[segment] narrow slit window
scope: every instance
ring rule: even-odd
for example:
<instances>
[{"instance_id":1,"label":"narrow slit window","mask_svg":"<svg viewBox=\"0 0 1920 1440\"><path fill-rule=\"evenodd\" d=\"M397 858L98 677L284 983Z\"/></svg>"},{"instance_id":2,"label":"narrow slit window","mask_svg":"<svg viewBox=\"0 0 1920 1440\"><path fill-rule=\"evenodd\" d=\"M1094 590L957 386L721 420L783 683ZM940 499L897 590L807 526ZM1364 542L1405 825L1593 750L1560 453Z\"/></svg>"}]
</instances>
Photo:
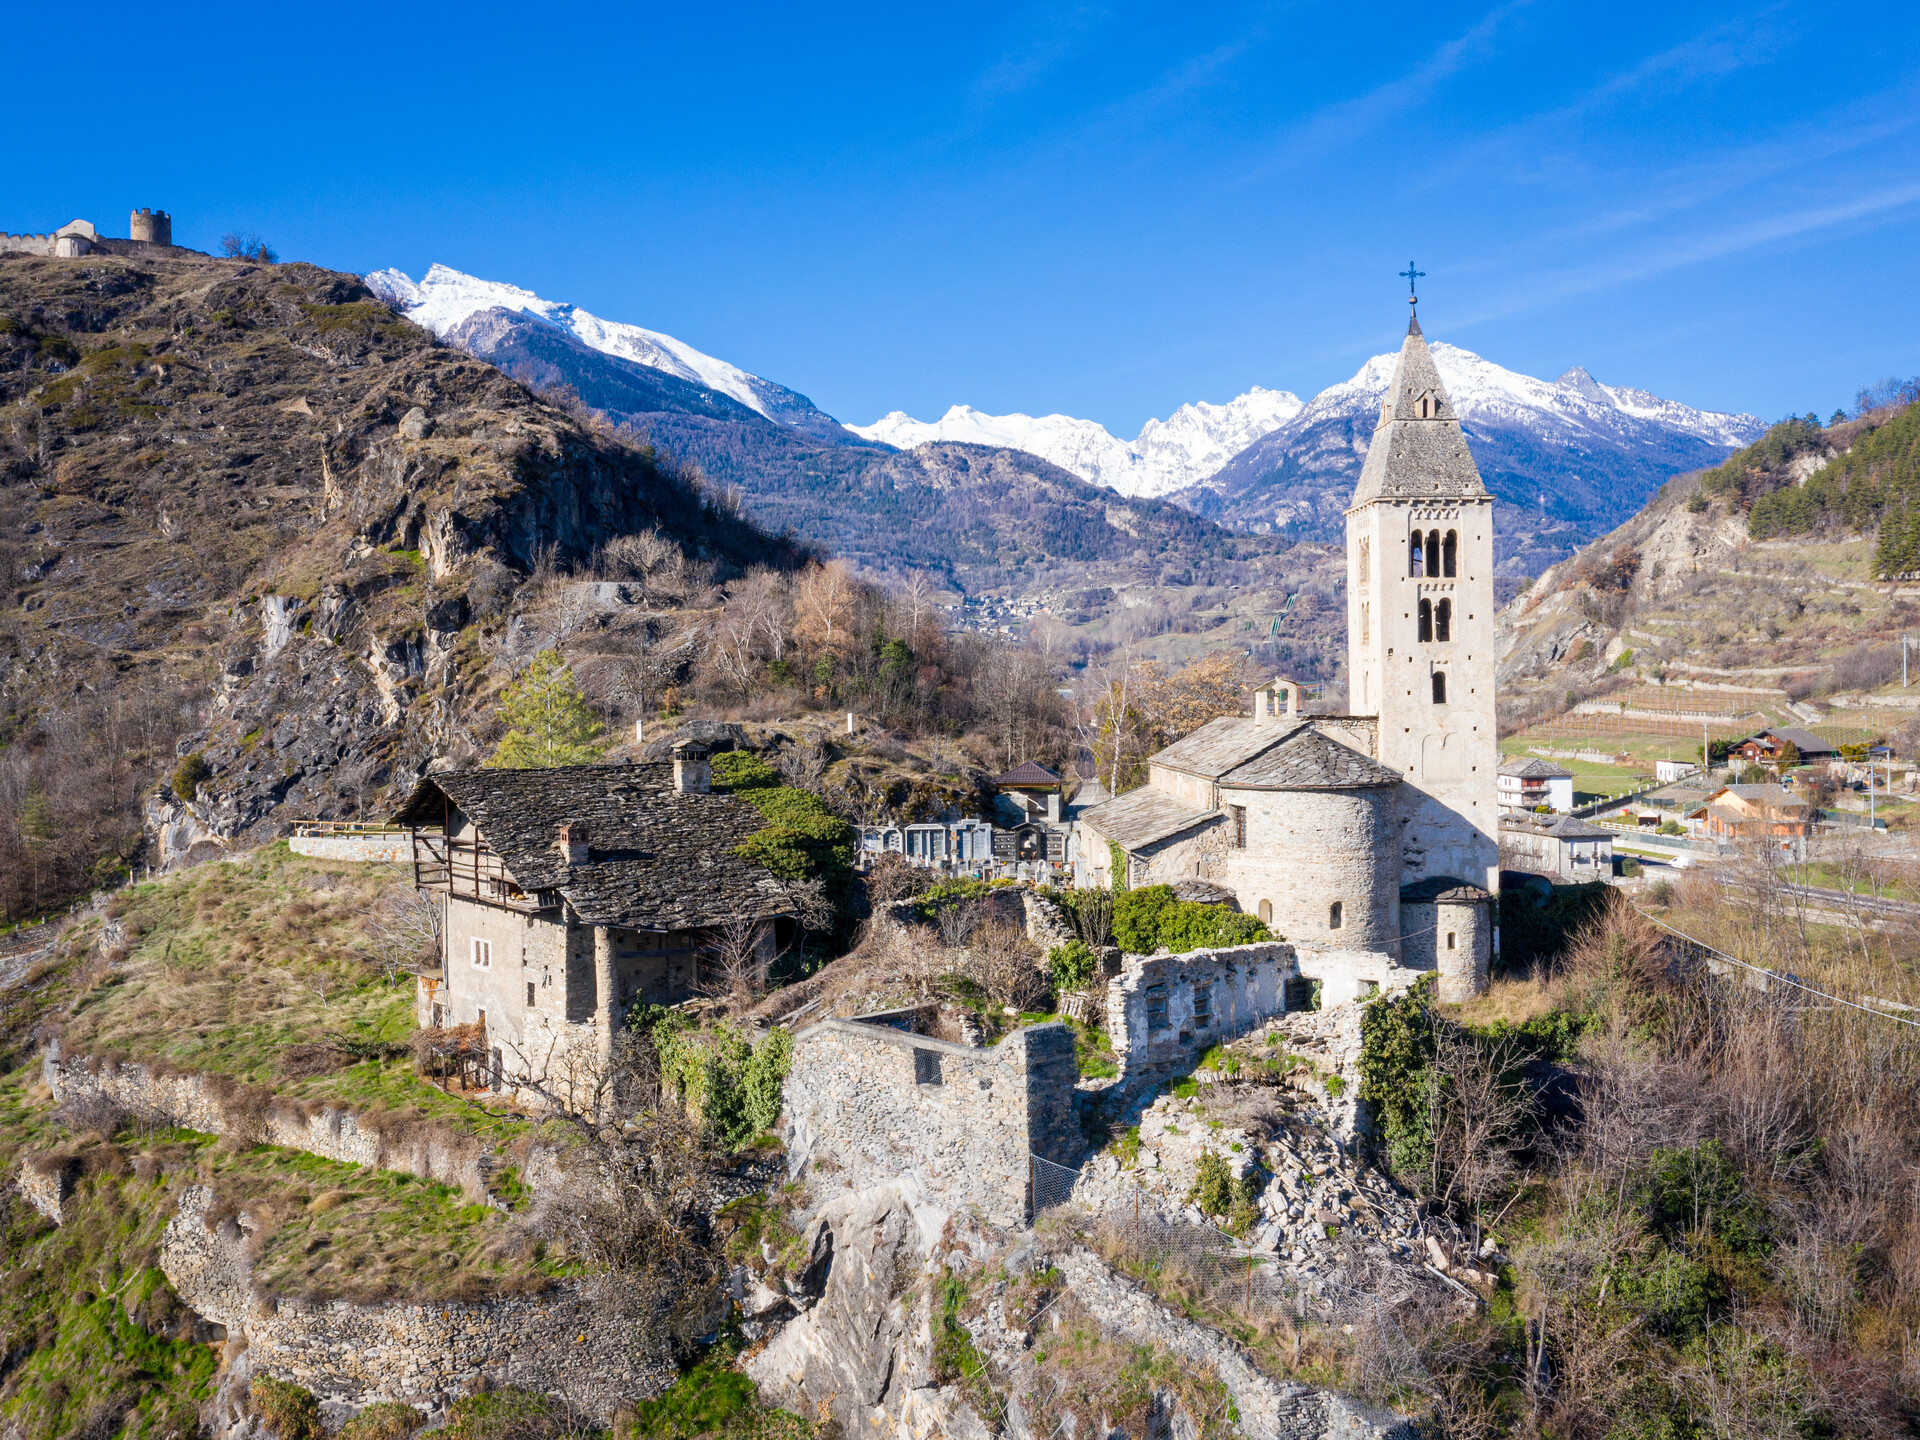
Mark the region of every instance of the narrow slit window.
<instances>
[{"instance_id":1,"label":"narrow slit window","mask_svg":"<svg viewBox=\"0 0 1920 1440\"><path fill-rule=\"evenodd\" d=\"M1446 946L1447 950L1452 951L1456 949L1456 932L1446 932Z\"/></svg>"},{"instance_id":2,"label":"narrow slit window","mask_svg":"<svg viewBox=\"0 0 1920 1440\"><path fill-rule=\"evenodd\" d=\"M1245 850L1247 841L1247 824L1246 807L1236 805L1230 807L1233 825L1233 848Z\"/></svg>"},{"instance_id":3,"label":"narrow slit window","mask_svg":"<svg viewBox=\"0 0 1920 1440\"><path fill-rule=\"evenodd\" d=\"M526 1004L529 1009L536 1008L536 984L530 981L526 983Z\"/></svg>"},{"instance_id":4,"label":"narrow slit window","mask_svg":"<svg viewBox=\"0 0 1920 1440\"><path fill-rule=\"evenodd\" d=\"M1273 917L1273 908L1270 900L1264 899L1259 902L1258 909L1258 917L1263 924L1271 924Z\"/></svg>"},{"instance_id":5,"label":"narrow slit window","mask_svg":"<svg viewBox=\"0 0 1920 1440\"><path fill-rule=\"evenodd\" d=\"M1433 605L1429 599L1423 598L1418 602L1418 640L1424 643L1434 640L1433 619Z\"/></svg>"},{"instance_id":6,"label":"narrow slit window","mask_svg":"<svg viewBox=\"0 0 1920 1440\"><path fill-rule=\"evenodd\" d=\"M1343 903L1339 901L1335 901L1330 904L1328 925L1329 929L1336 930L1342 929L1344 924Z\"/></svg>"},{"instance_id":7,"label":"narrow slit window","mask_svg":"<svg viewBox=\"0 0 1920 1440\"><path fill-rule=\"evenodd\" d=\"M1452 608L1450 599L1442 598L1434 609L1434 639L1439 642L1450 642L1450 637Z\"/></svg>"},{"instance_id":8,"label":"narrow slit window","mask_svg":"<svg viewBox=\"0 0 1920 1440\"><path fill-rule=\"evenodd\" d=\"M1457 532L1450 530L1445 535L1442 548L1442 572L1444 577L1454 577L1456 573L1457 555Z\"/></svg>"},{"instance_id":9,"label":"narrow slit window","mask_svg":"<svg viewBox=\"0 0 1920 1440\"><path fill-rule=\"evenodd\" d=\"M1435 671L1431 676L1432 695L1432 703L1439 705L1447 703L1446 686L1446 677L1444 672Z\"/></svg>"}]
</instances>

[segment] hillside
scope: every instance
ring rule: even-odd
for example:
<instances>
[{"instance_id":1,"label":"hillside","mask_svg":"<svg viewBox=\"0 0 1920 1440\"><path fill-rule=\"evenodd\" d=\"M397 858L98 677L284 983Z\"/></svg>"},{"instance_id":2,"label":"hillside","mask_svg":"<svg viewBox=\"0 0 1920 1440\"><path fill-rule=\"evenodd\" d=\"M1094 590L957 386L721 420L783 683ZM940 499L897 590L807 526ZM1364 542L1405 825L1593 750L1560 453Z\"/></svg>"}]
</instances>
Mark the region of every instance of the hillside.
<instances>
[{"instance_id":1,"label":"hillside","mask_svg":"<svg viewBox=\"0 0 1920 1440\"><path fill-rule=\"evenodd\" d=\"M477 708L511 668L500 626L530 574L586 563L606 540L656 526L713 574L797 563L799 551L742 521L649 452L535 398L523 386L398 319L354 277L298 264L270 268L225 260L7 257L0 273L0 740L8 759L0 785L0 912L14 918L105 878L134 851L152 778L190 752L206 772L198 813L153 817L178 824L177 841L243 835L284 806L299 814L340 814L439 753L470 753Z\"/></svg>"},{"instance_id":2,"label":"hillside","mask_svg":"<svg viewBox=\"0 0 1920 1440\"><path fill-rule=\"evenodd\" d=\"M1755 417L1704 412L1633 389L1601 385L1579 367L1549 383L1507 370L1456 346L1436 342L1431 348L1483 479L1500 504L1497 520L1497 573L1510 580L1530 577L1633 514L1668 476L1714 463L1761 431ZM1273 531L1322 540L1338 538L1342 514L1362 466L1391 370L1393 355L1371 359L1352 379L1318 394L1295 416L1256 442L1204 482L1171 498L1236 530Z\"/></svg>"},{"instance_id":3,"label":"hillside","mask_svg":"<svg viewBox=\"0 0 1920 1440\"><path fill-rule=\"evenodd\" d=\"M1912 439L1920 406L1820 424L1790 418L1716 468L1667 482L1639 514L1544 574L1503 611L1500 669L1504 729L1546 720L1566 733L1665 735L1697 748L1703 716L1717 735L1769 723L1836 727L1859 741L1899 728L1916 706L1898 693L1899 638L1920 620L1920 587L1886 582L1887 556L1910 524Z\"/></svg>"}]
</instances>

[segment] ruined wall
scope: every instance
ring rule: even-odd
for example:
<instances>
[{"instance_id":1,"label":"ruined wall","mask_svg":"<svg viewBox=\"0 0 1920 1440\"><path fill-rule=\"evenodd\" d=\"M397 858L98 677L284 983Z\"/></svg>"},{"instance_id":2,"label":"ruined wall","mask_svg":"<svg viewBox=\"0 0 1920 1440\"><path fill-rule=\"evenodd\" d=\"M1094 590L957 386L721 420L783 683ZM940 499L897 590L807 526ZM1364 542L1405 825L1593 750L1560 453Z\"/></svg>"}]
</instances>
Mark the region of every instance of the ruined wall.
<instances>
[{"instance_id":1,"label":"ruined wall","mask_svg":"<svg viewBox=\"0 0 1920 1440\"><path fill-rule=\"evenodd\" d=\"M336 1107L278 1100L220 1077L185 1074L156 1074L144 1065L78 1057L61 1057L55 1044L43 1057L43 1076L57 1102L103 1099L133 1114L154 1116L174 1125L210 1134L239 1133L255 1141L296 1149L341 1162L404 1172L456 1186L478 1203L491 1200L490 1178L504 1163L472 1137L452 1133L430 1123L375 1127L352 1111ZM551 1156L529 1161L529 1173L551 1169Z\"/></svg>"},{"instance_id":2,"label":"ruined wall","mask_svg":"<svg viewBox=\"0 0 1920 1440\"><path fill-rule=\"evenodd\" d=\"M1300 974L1293 945L1277 942L1262 942L1250 945L1196 951L1176 956L1123 956L1121 973L1107 983L1106 1024L1124 1084L1157 1080L1190 1070L1207 1048L1243 1034L1287 1008L1286 984Z\"/></svg>"},{"instance_id":3,"label":"ruined wall","mask_svg":"<svg viewBox=\"0 0 1920 1440\"><path fill-rule=\"evenodd\" d=\"M859 1021L828 1020L798 1033L786 1086L786 1133L792 1170L808 1167L818 1181L834 1175L854 1189L910 1176L932 1201L1003 1224L1024 1224L1028 1213L1029 1155L1072 1165L1080 1144L1072 1106L1077 1073L1071 1032L1058 1022L1019 1030L991 1049L978 1049Z\"/></svg>"},{"instance_id":4,"label":"ruined wall","mask_svg":"<svg viewBox=\"0 0 1920 1440\"><path fill-rule=\"evenodd\" d=\"M230 1339L244 1337L253 1371L304 1385L321 1401L358 1407L387 1399L437 1407L485 1382L561 1394L591 1415L607 1421L618 1406L647 1398L672 1383L672 1368L640 1365L631 1358L630 1327L609 1307L597 1304L578 1282L561 1282L538 1296L465 1303L358 1305L263 1297L255 1293L247 1256L248 1218L244 1212L209 1230L205 1221L214 1197L210 1188L195 1186L187 1190L161 1241L161 1267L180 1298L203 1318L227 1328Z\"/></svg>"}]
</instances>

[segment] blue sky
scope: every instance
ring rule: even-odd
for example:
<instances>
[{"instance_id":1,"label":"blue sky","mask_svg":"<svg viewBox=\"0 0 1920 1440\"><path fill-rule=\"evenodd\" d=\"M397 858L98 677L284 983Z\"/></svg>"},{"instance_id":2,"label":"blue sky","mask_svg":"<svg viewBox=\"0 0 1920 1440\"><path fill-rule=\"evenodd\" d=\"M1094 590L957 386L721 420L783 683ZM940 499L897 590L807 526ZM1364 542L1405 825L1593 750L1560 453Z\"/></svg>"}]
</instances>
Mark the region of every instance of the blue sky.
<instances>
[{"instance_id":1,"label":"blue sky","mask_svg":"<svg viewBox=\"0 0 1920 1440\"><path fill-rule=\"evenodd\" d=\"M853 423L897 407L928 419L951 404L1092 416L1123 435L1189 399L1224 400L1256 383L1312 394L1399 339L1407 258L1419 260L1427 332L1537 376L1583 363L1598 377L1712 408L1828 413L1872 377L1920 372L1914 262L1920 251L1920 19L1912 7L1512 4L1489 8L1377 5L636 6L28 7L8 21L17 53L74 57L9 76L16 142L8 150L0 229L43 230L78 214L122 235L131 205L170 209L179 242L208 248L228 229L256 230L288 257L354 270L442 262L669 333L797 389Z\"/></svg>"}]
</instances>

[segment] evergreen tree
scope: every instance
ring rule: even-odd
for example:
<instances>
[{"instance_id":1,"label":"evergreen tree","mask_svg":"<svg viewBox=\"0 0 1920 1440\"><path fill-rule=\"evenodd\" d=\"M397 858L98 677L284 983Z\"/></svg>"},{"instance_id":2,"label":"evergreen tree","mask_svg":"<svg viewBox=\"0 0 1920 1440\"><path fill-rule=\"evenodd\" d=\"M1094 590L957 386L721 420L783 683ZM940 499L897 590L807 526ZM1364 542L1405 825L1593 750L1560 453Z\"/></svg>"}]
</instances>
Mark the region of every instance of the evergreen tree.
<instances>
[{"instance_id":1,"label":"evergreen tree","mask_svg":"<svg viewBox=\"0 0 1920 1440\"><path fill-rule=\"evenodd\" d=\"M497 768L543 768L594 763L604 754L603 727L594 717L570 671L557 650L542 650L503 694L500 713L509 729L487 765Z\"/></svg>"}]
</instances>

